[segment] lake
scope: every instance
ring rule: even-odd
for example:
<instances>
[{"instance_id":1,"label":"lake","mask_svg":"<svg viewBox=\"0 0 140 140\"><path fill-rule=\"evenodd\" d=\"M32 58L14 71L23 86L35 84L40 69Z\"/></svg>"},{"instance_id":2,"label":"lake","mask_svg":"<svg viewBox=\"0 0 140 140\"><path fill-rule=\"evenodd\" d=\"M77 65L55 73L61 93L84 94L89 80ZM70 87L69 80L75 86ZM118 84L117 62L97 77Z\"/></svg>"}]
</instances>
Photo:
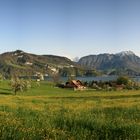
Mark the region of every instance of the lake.
<instances>
[{"instance_id":1,"label":"lake","mask_svg":"<svg viewBox=\"0 0 140 140\"><path fill-rule=\"evenodd\" d=\"M75 77L75 79L82 81L88 81L86 82L95 81L104 81L102 82L108 81L112 81L117 79L119 77L115 75L111 75L113 76L103 76L89 77ZM139 82L140 82L140 76L134 76L136 77L131 77L134 81ZM68 77L60 77L60 81L65 82L68 80ZM45 77L45 80L49 81L53 81L54 80L50 77Z\"/></svg>"},{"instance_id":2,"label":"lake","mask_svg":"<svg viewBox=\"0 0 140 140\"><path fill-rule=\"evenodd\" d=\"M115 75L109 76L108 74L107 76L103 76L89 77L76 77L73 79L77 79L77 80L90 82L91 81L104 81L102 82L109 81L113 81L117 79L119 77ZM139 82L140 82L140 76L134 76L136 77L131 77L134 81ZM68 77L60 77L59 81L60 79L60 81L64 82L68 81ZM48 76L45 76L45 80L48 81L53 81L53 78ZM34 79L38 78L35 76L30 77L33 79ZM25 79L29 77L25 76L22 76L21 78L25 78Z\"/></svg>"},{"instance_id":3,"label":"lake","mask_svg":"<svg viewBox=\"0 0 140 140\"><path fill-rule=\"evenodd\" d=\"M95 81L111 81L116 80L118 76L98 76L94 77L75 77L75 79L82 81L88 81L86 82ZM60 81L66 82L68 79L68 77L60 77ZM45 80L50 81L54 80L50 77L45 77Z\"/></svg>"}]
</instances>

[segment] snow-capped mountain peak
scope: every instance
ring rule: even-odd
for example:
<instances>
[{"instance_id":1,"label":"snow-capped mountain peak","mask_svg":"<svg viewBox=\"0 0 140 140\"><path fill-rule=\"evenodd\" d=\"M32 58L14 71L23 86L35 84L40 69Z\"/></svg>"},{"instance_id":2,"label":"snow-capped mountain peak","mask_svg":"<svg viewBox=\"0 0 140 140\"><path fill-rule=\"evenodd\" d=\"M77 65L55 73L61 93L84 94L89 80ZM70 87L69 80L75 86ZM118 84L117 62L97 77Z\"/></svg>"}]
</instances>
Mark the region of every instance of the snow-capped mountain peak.
<instances>
[{"instance_id":1,"label":"snow-capped mountain peak","mask_svg":"<svg viewBox=\"0 0 140 140\"><path fill-rule=\"evenodd\" d=\"M131 51L122 51L122 52L115 54L120 56L131 55L136 55Z\"/></svg>"}]
</instances>

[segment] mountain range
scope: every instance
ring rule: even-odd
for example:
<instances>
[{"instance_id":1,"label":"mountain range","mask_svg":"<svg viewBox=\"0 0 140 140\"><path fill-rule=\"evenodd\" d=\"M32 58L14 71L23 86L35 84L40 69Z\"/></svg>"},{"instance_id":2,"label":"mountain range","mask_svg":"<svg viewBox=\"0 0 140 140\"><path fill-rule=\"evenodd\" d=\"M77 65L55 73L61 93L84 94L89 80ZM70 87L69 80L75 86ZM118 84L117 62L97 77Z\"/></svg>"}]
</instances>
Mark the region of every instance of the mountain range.
<instances>
[{"instance_id":1,"label":"mountain range","mask_svg":"<svg viewBox=\"0 0 140 140\"><path fill-rule=\"evenodd\" d=\"M87 70L85 69L77 63L72 61L69 59L65 57L52 55L38 55L25 52L21 50L15 50L17 51L2 53L4 54L0 54L0 73L6 77L17 74L18 75L23 76L32 75L36 75L37 73L41 73L45 75L49 75L51 76L57 73L61 76L81 76L87 73ZM89 72L91 73L92 71L92 74L96 75L96 72L97 71L93 70Z\"/></svg>"},{"instance_id":2,"label":"mountain range","mask_svg":"<svg viewBox=\"0 0 140 140\"><path fill-rule=\"evenodd\" d=\"M83 57L78 61L78 64L85 67L89 69L93 69L93 68L97 70L102 71L107 74L114 75L118 74L125 75L140 75L140 57L136 56L132 51L125 51L118 53L114 54L110 54L106 53L97 55L91 55Z\"/></svg>"},{"instance_id":3,"label":"mountain range","mask_svg":"<svg viewBox=\"0 0 140 140\"><path fill-rule=\"evenodd\" d=\"M122 52L115 54L110 54L104 53L106 54L93 55L85 56L81 58L80 58L78 62L71 61L71 60L65 57L52 55L39 55L23 52L25 51L19 50L15 50L17 51L2 53L4 54L0 54L0 73L6 77L8 77L14 74L17 74L22 76L29 75L34 75L38 73L42 73L45 75L51 75L55 73L59 73L60 76L72 76L70 75L77 76L90 76L102 74L115 75L123 74L124 75L140 75L140 57L136 56L133 52L129 51Z\"/></svg>"}]
</instances>

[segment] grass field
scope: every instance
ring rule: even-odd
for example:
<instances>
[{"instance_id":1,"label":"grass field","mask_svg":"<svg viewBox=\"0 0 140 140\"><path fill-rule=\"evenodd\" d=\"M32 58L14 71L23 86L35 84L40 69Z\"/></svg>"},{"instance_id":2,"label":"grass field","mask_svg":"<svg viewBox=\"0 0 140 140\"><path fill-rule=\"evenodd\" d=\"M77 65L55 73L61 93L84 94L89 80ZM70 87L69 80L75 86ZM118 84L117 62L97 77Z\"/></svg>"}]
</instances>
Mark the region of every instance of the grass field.
<instances>
[{"instance_id":1,"label":"grass field","mask_svg":"<svg viewBox=\"0 0 140 140\"><path fill-rule=\"evenodd\" d=\"M67 89L62 89L56 88L50 83L43 82L39 87L34 84L30 90L26 92L20 93L17 95L13 94L7 81L0 83L0 140L61 140L135 140L140 139L140 91L111 91L107 92L103 91L75 91Z\"/></svg>"}]
</instances>

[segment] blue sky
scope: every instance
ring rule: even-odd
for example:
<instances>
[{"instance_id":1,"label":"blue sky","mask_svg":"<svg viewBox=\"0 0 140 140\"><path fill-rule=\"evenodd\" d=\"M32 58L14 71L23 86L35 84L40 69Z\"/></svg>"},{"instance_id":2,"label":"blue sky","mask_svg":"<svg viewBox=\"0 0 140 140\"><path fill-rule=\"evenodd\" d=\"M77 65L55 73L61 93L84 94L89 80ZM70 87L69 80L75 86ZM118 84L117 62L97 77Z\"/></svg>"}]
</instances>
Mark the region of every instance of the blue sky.
<instances>
[{"instance_id":1,"label":"blue sky","mask_svg":"<svg viewBox=\"0 0 140 140\"><path fill-rule=\"evenodd\" d=\"M114 53L127 50L131 50L135 53L140 56L140 0L0 0L0 53L7 51L12 51L17 49L21 49L28 52L40 54L50 54L67 56L72 58L76 56L84 56L89 54L110 53Z\"/></svg>"}]
</instances>

